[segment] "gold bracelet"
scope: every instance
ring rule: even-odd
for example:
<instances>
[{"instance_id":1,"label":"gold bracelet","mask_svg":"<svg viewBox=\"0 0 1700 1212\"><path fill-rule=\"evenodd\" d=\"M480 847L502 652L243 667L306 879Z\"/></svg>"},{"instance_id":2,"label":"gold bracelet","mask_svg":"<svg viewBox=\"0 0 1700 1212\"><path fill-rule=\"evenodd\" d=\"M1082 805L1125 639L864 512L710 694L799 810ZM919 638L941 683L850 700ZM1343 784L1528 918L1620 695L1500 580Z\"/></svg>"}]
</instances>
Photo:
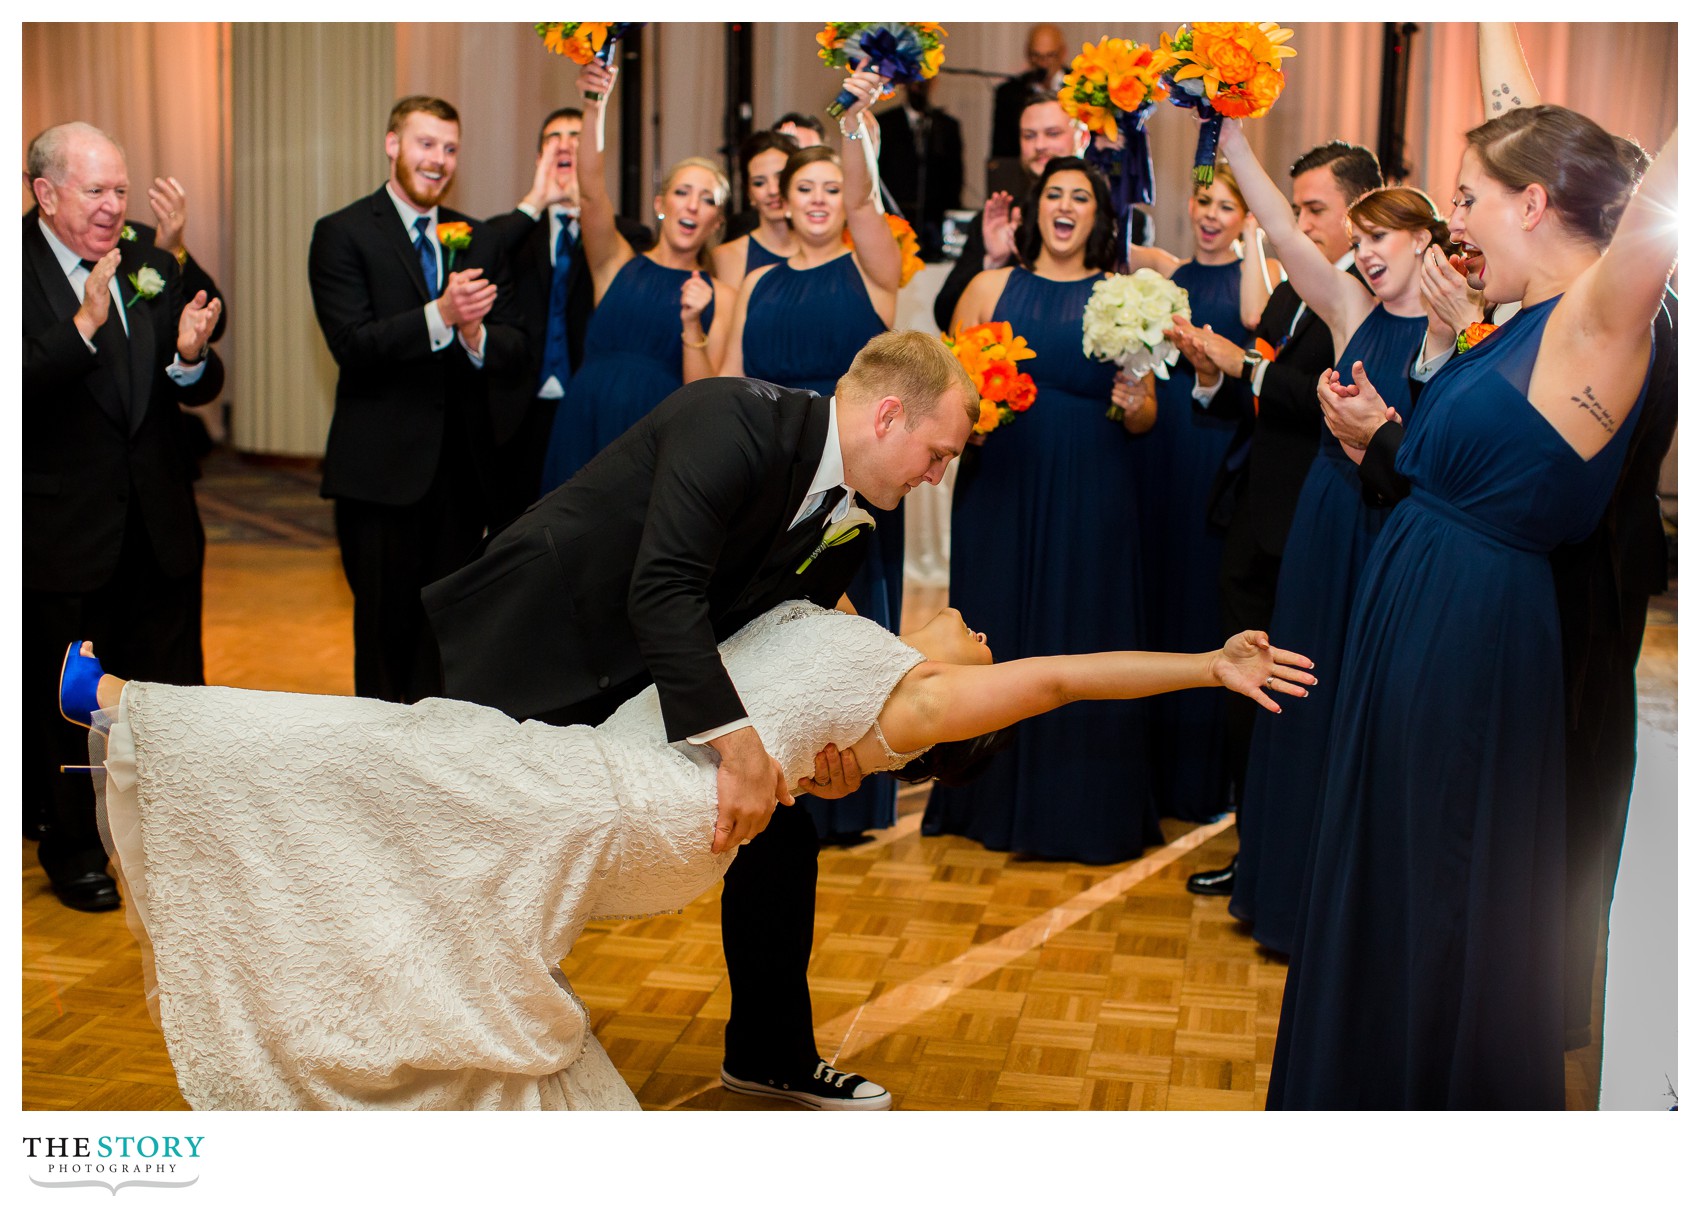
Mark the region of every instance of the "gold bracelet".
<instances>
[{"instance_id":1,"label":"gold bracelet","mask_svg":"<svg viewBox=\"0 0 1700 1212\"><path fill-rule=\"evenodd\" d=\"M695 349L705 349L709 342L706 334L701 341L697 343L690 342L681 331L681 339L682 343L686 348Z\"/></svg>"},{"instance_id":2,"label":"gold bracelet","mask_svg":"<svg viewBox=\"0 0 1700 1212\"><path fill-rule=\"evenodd\" d=\"M187 249L185 247L176 251L172 254L181 268L185 267L188 257Z\"/></svg>"}]
</instances>

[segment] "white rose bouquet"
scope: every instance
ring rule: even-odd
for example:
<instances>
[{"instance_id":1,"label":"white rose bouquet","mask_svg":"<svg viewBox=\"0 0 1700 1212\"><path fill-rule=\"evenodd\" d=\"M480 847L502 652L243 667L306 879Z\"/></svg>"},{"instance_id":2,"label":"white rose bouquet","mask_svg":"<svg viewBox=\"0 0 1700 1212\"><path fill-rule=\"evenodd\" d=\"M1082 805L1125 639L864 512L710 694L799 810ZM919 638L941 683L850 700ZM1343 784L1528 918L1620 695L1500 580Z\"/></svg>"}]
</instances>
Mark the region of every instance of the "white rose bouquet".
<instances>
[{"instance_id":1,"label":"white rose bouquet","mask_svg":"<svg viewBox=\"0 0 1700 1212\"><path fill-rule=\"evenodd\" d=\"M1154 372L1159 378L1168 379L1168 367L1176 362L1179 350L1163 335L1177 313L1190 318L1190 304L1187 291L1151 269L1143 268L1131 274L1109 275L1095 284L1084 314L1082 347L1085 354L1101 361L1112 362L1135 379ZM1112 406L1111 416L1117 419L1118 410Z\"/></svg>"}]
</instances>

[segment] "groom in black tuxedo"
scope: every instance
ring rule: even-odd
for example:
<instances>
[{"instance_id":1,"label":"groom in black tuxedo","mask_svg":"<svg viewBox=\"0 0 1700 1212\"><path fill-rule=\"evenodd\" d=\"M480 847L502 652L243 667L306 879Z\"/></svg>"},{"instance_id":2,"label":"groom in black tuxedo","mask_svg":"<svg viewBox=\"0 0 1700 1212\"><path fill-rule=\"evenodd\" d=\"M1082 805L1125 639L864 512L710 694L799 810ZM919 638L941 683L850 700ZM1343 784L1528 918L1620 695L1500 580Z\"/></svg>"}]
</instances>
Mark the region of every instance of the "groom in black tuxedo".
<instances>
[{"instance_id":1,"label":"groom in black tuxedo","mask_svg":"<svg viewBox=\"0 0 1700 1212\"><path fill-rule=\"evenodd\" d=\"M710 745L720 753L713 851L752 841L728 871L722 904L723 934L733 998L722 1078L727 1087L819 1107L884 1109L892 1100L880 1086L824 1065L815 1046L806 975L812 936L817 840L811 819L791 804L783 773L762 744L718 655L717 644L746 622L787 599L805 598L828 607L839 601L860 560L862 544L828 550L802 570L831 523L847 514L853 492L888 510L920 483L937 483L966 442L977 414L977 395L963 370L937 339L914 331L879 334L859 353L830 399L749 379L706 379L677 390L569 481L492 538L479 559L425 590L425 606L439 641L448 695L498 707L514 717L594 725L651 682L656 686L669 741ZM842 795L850 779L828 779Z\"/></svg>"}]
</instances>

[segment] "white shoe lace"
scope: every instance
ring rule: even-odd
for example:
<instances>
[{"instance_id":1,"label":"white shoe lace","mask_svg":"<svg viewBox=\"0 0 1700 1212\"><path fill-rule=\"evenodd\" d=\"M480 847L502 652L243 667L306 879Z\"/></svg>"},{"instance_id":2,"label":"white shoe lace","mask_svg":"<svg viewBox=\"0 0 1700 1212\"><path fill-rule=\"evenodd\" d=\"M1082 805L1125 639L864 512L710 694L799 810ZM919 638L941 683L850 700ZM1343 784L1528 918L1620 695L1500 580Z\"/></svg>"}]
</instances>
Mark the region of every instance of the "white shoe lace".
<instances>
[{"instance_id":1,"label":"white shoe lace","mask_svg":"<svg viewBox=\"0 0 1700 1212\"><path fill-rule=\"evenodd\" d=\"M837 1070L821 1060L817 1065L814 1076L818 1080L824 1081L841 1089L844 1082L855 1074Z\"/></svg>"}]
</instances>

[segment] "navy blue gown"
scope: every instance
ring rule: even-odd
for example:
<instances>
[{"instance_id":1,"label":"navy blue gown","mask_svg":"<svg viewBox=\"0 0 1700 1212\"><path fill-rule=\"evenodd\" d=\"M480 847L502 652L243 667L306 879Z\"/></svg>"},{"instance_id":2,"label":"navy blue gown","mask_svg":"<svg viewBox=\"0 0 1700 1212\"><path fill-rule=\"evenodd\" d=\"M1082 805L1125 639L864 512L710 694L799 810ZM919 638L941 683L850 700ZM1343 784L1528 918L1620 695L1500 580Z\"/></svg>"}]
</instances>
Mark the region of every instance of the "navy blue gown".
<instances>
[{"instance_id":1,"label":"navy blue gown","mask_svg":"<svg viewBox=\"0 0 1700 1212\"><path fill-rule=\"evenodd\" d=\"M1157 379L1158 416L1153 429L1136 439L1139 511L1144 560L1144 587L1150 647L1160 651L1201 652L1219 647L1224 639L1219 581L1224 535L1207 521L1210 490L1236 428L1235 420L1198 414L1190 397L1197 377L1190 363L1181 357L1167 380ZM1227 697L1221 689L1194 689L1157 697L1151 703L1154 790L1161 815L1194 821L1213 819L1228 808ZM1192 323L1205 325L1243 347L1251 335L1240 321L1240 261L1210 267L1191 260L1176 269L1171 280L1188 290ZM1221 391L1245 391L1241 380L1229 379Z\"/></svg>"},{"instance_id":2,"label":"navy blue gown","mask_svg":"<svg viewBox=\"0 0 1700 1212\"><path fill-rule=\"evenodd\" d=\"M751 235L747 240L744 272L746 276L758 269L769 265L778 264L785 261L785 257L773 252L760 243Z\"/></svg>"},{"instance_id":3,"label":"navy blue gown","mask_svg":"<svg viewBox=\"0 0 1700 1212\"><path fill-rule=\"evenodd\" d=\"M1239 822L1240 851L1230 912L1250 924L1256 941L1278 952L1290 953L1303 873L1322 784L1332 712L1340 687L1341 656L1358 578L1389 511L1365 503L1357 469L1325 425L1319 448L1298 498L1279 576L1269 634L1274 643L1313 658L1319 681L1304 701L1284 700L1282 715L1259 711L1255 720ZM1395 317L1378 304L1354 332L1334 369L1350 383L1353 363L1361 360L1372 383L1409 424L1413 419L1408 374L1426 330L1426 317Z\"/></svg>"},{"instance_id":4,"label":"navy blue gown","mask_svg":"<svg viewBox=\"0 0 1700 1212\"><path fill-rule=\"evenodd\" d=\"M745 376L831 397L841 376L867 341L887 328L873 306L853 257L847 254L810 270L797 270L781 260L753 286L746 313L743 347ZM846 594L858 612L896 633L901 623L904 546L904 514L901 506L886 512L859 498L857 504L875 517L876 527L866 540L869 549ZM868 829L888 827L896 822L896 782L883 773L867 780L860 791L834 801L802 796L797 802L807 806L822 837L858 834Z\"/></svg>"},{"instance_id":5,"label":"navy blue gown","mask_svg":"<svg viewBox=\"0 0 1700 1212\"><path fill-rule=\"evenodd\" d=\"M1414 491L1394 508L1362 573L1346 641L1323 793L1274 1055L1269 1108L1559 1108L1563 1105L1565 869L1564 727L1560 632L1549 552L1592 531L1614 488L1633 425L1631 415L1600 453L1584 462L1527 399L1528 382L1556 298L1524 310L1473 349L1453 359L1427 386L1396 460Z\"/></svg>"},{"instance_id":6,"label":"navy blue gown","mask_svg":"<svg viewBox=\"0 0 1700 1212\"><path fill-rule=\"evenodd\" d=\"M582 365L574 372L555 414L544 462L540 493L546 494L567 480L683 383L683 348L679 316L680 292L691 271L662 267L645 255L636 255L623 265L593 313L586 330ZM701 325L706 334L713 321L712 301L702 314Z\"/></svg>"},{"instance_id":7,"label":"navy blue gown","mask_svg":"<svg viewBox=\"0 0 1700 1212\"><path fill-rule=\"evenodd\" d=\"M1083 310L1098 277L1075 282L1052 281L1015 267L992 314L1009 324L1039 355L1018 365L1034 378L1038 395L1033 406L964 457L953 495L950 598L971 628L984 631L997 659L1149 648L1144 630L1133 438L1106 416L1116 367L1087 358L1081 350ZM934 786L923 820L923 834L963 834L992 849L1090 863L1122 862L1163 841L1149 785L1148 700L1076 703L1018 725L1013 740L978 777L961 787Z\"/></svg>"}]
</instances>

